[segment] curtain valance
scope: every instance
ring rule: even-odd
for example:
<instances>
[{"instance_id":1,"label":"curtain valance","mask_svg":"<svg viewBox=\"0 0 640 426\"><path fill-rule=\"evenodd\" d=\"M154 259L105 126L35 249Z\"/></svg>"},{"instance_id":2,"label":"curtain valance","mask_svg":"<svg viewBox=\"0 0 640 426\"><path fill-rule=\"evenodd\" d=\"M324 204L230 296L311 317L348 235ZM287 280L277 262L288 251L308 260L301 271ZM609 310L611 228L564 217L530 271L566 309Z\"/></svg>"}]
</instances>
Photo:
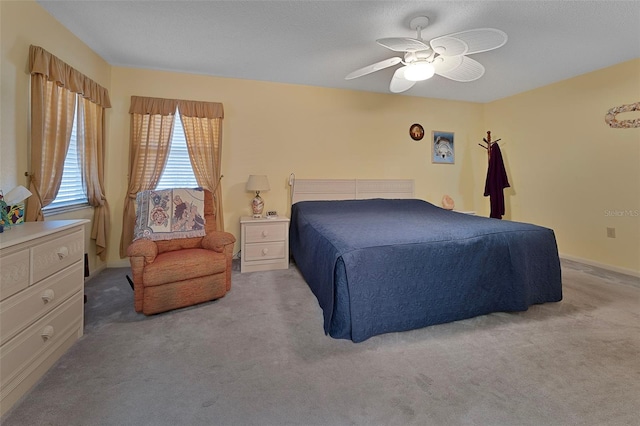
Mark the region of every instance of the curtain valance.
<instances>
[{"instance_id":1,"label":"curtain valance","mask_svg":"<svg viewBox=\"0 0 640 426\"><path fill-rule=\"evenodd\" d=\"M151 115L160 115L165 116L174 115L179 101L172 99L168 99L148 97L132 96L131 99L131 103L129 112L130 114Z\"/></svg>"},{"instance_id":2,"label":"curtain valance","mask_svg":"<svg viewBox=\"0 0 640 426\"><path fill-rule=\"evenodd\" d=\"M211 119L224 117L223 104L216 102L194 101L147 97L133 96L131 98L130 114L140 114L173 115L178 107L181 116L187 117L206 118Z\"/></svg>"},{"instance_id":3,"label":"curtain valance","mask_svg":"<svg viewBox=\"0 0 640 426\"><path fill-rule=\"evenodd\" d=\"M178 107L182 116L189 117L204 118L211 119L224 117L223 105L222 103L212 102L190 101L180 100L178 103Z\"/></svg>"},{"instance_id":4,"label":"curtain valance","mask_svg":"<svg viewBox=\"0 0 640 426\"><path fill-rule=\"evenodd\" d=\"M79 94L104 108L111 108L109 95L107 89L103 87L83 74L64 62L41 47L31 45L29 53L29 69L31 74L41 74L49 81L54 82L60 86L64 87L70 91Z\"/></svg>"}]
</instances>

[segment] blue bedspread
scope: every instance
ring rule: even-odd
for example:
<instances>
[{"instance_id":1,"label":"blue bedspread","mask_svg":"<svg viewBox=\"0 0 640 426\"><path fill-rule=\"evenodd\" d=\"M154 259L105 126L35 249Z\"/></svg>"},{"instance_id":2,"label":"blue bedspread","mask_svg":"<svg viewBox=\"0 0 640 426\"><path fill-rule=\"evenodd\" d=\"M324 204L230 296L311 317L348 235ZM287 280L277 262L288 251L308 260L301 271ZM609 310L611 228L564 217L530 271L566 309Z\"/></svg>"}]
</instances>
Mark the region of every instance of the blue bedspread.
<instances>
[{"instance_id":1,"label":"blue bedspread","mask_svg":"<svg viewBox=\"0 0 640 426\"><path fill-rule=\"evenodd\" d=\"M382 333L407 330L502 311L523 311L533 304L562 300L561 272L555 236L551 229L529 224L485 218L447 211L421 200L374 200L304 201L292 205L290 236L291 253L298 267L317 299L323 311L325 332L336 338L344 338L359 342Z\"/></svg>"}]
</instances>

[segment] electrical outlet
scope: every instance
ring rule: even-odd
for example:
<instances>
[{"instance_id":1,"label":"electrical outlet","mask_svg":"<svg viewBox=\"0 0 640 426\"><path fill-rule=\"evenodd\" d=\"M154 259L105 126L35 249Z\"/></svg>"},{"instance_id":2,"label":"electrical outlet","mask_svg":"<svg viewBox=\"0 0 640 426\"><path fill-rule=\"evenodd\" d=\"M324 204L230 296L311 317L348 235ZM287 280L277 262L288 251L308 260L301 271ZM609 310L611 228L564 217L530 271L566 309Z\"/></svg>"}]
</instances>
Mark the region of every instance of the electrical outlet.
<instances>
[{"instance_id":1,"label":"electrical outlet","mask_svg":"<svg viewBox=\"0 0 640 426\"><path fill-rule=\"evenodd\" d=\"M615 228L609 227L606 228L607 233L607 237L610 238L616 238L615 232Z\"/></svg>"}]
</instances>

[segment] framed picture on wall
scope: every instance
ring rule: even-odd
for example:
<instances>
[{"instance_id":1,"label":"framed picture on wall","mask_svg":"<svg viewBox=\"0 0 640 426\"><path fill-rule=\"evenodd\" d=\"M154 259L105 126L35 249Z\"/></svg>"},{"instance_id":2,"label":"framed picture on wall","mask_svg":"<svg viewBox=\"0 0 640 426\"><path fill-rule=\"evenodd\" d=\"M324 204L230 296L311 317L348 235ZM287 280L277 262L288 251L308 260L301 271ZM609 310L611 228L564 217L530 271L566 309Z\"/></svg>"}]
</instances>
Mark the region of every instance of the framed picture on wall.
<instances>
[{"instance_id":1,"label":"framed picture on wall","mask_svg":"<svg viewBox=\"0 0 640 426\"><path fill-rule=\"evenodd\" d=\"M416 141L418 141L422 139L424 135L424 131L423 126L417 123L413 123L410 127L409 133L412 139Z\"/></svg>"},{"instance_id":2,"label":"framed picture on wall","mask_svg":"<svg viewBox=\"0 0 640 426\"><path fill-rule=\"evenodd\" d=\"M454 164L455 157L454 144L454 132L432 131L432 163L445 164Z\"/></svg>"}]
</instances>

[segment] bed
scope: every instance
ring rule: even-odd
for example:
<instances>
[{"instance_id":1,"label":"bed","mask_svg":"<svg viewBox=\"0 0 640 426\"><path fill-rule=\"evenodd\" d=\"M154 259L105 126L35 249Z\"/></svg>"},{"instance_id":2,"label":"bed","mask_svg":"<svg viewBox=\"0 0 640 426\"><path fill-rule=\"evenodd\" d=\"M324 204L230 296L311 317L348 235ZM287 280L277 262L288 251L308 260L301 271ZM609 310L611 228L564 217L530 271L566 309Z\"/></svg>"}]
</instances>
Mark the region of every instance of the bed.
<instances>
[{"instance_id":1,"label":"bed","mask_svg":"<svg viewBox=\"0 0 640 426\"><path fill-rule=\"evenodd\" d=\"M360 342L379 334L409 330L469 318L494 312L524 311L534 304L560 301L562 297L561 269L554 232L550 229L530 224L480 217L443 209L427 202L413 198L413 182L409 180L296 180L293 188L290 233L290 250L296 265L316 297L323 312L325 333L333 337Z\"/></svg>"}]
</instances>

